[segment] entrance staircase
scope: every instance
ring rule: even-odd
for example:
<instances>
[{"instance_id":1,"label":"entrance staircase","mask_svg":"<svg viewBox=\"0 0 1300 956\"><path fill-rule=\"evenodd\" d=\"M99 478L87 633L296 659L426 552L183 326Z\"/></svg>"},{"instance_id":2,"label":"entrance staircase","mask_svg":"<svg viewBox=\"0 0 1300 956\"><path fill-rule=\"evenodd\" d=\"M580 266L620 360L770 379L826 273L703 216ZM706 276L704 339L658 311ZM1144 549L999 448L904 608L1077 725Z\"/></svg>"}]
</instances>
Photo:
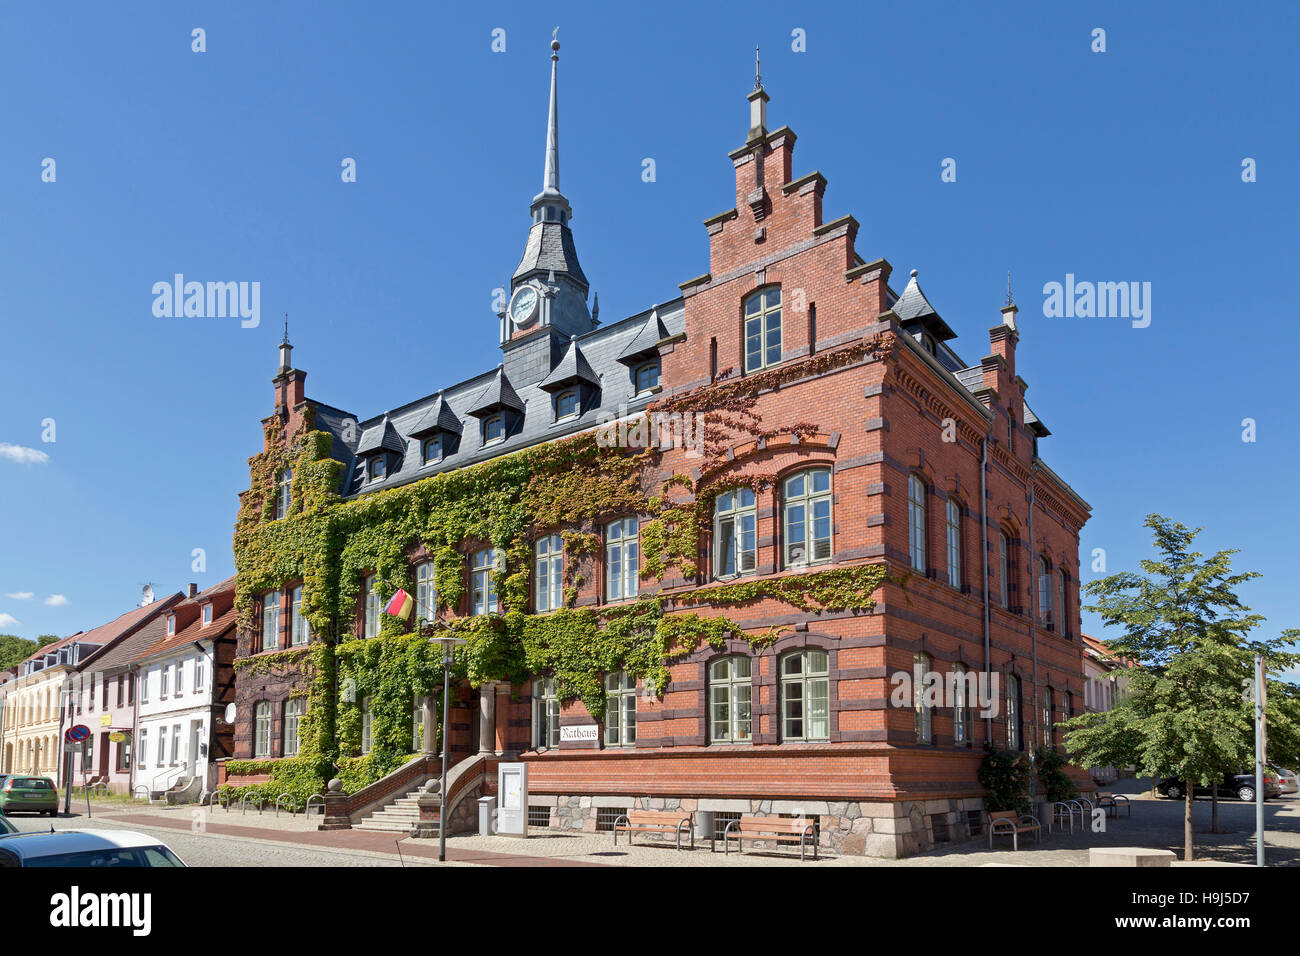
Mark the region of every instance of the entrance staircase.
<instances>
[{"instance_id":1,"label":"entrance staircase","mask_svg":"<svg viewBox=\"0 0 1300 956\"><path fill-rule=\"evenodd\" d=\"M394 832L411 832L419 820L419 809L417 801L426 781L422 781L407 791L399 795L395 799L367 815L362 821L353 825L352 829Z\"/></svg>"}]
</instances>

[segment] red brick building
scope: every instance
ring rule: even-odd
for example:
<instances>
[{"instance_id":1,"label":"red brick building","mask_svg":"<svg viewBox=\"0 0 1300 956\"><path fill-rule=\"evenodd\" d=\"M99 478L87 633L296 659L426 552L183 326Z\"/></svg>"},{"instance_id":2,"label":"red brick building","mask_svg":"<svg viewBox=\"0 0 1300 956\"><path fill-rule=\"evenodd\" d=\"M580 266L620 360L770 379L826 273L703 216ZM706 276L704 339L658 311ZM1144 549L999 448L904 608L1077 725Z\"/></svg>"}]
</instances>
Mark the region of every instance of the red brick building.
<instances>
[{"instance_id":1,"label":"red brick building","mask_svg":"<svg viewBox=\"0 0 1300 956\"><path fill-rule=\"evenodd\" d=\"M887 260L858 253L856 220L823 217L826 177L795 172L793 131L767 128L767 92L756 81L746 142L730 154L735 176L731 207L707 220L709 270L681 285L680 299L599 328L559 187L554 56L546 178L502 323L500 368L366 421L306 398L304 380L283 351L267 448L288 440L304 413L333 436L332 456L342 464L339 497L358 498L645 410L676 408L683 397L705 416L727 414L737 394L760 427L702 455L687 441L663 449L646 489L677 472L718 493L711 530L701 536L697 574L645 575L636 515L608 515L590 526L600 544L591 555L572 556L545 534L536 543L531 614L556 608L560 570L576 560L582 572L573 605L603 607L646 593L675 598L673 609L714 616L710 583L773 579L825 569L884 565L890 575L871 607L803 612L769 594L724 610L742 629L723 649L706 645L673 663L671 684L658 690L618 673L604 675L610 699L602 729L579 702L559 704L546 674L527 684L461 686L448 733L459 772L449 790L453 820L465 818L470 796L491 788L495 759L515 756L530 763L530 816L534 824L594 830L633 806L693 810L716 825L738 813L815 815L823 845L844 853L898 856L973 833L983 804L976 773L985 740L1029 751L1061 742L1050 726L1082 707L1078 537L1090 507L1040 459L1039 440L1050 433L1024 402L1027 385L1016 369L1016 307L1008 302L988 330L988 355L969 365L950 346L956 335L923 295L915 272L897 294ZM283 668L240 683L236 757L255 756L253 712L269 700L266 744L257 756L277 757L278 709L303 681ZM274 592L238 644L241 658L290 648L294 581ZM963 673L988 677L994 700L944 697L930 704L901 685L904 677ZM466 594L444 617L492 612L496 598L482 573L494 557L483 542L465 542ZM373 634L383 596L362 583L356 619L334 622L341 636ZM356 802L354 823L424 777L422 764ZM416 580L429 557L416 542L407 550ZM756 647L744 636L773 630L775 641Z\"/></svg>"}]
</instances>

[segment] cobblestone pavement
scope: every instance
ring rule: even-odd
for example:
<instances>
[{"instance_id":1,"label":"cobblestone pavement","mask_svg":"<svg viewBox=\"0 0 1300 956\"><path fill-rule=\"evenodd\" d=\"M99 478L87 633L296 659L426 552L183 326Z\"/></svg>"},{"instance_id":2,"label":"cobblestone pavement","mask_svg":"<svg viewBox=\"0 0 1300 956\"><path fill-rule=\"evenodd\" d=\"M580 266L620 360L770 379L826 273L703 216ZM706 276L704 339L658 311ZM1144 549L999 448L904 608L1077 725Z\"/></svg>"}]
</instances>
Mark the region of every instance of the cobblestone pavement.
<instances>
[{"instance_id":1,"label":"cobblestone pavement","mask_svg":"<svg viewBox=\"0 0 1300 956\"><path fill-rule=\"evenodd\" d=\"M404 839L401 835L366 831L318 831L318 815L311 818L187 807L164 808L115 804L96 808L93 819L80 815L53 821L56 829L94 827L138 829L156 834L192 865L368 866L379 865L427 865L436 855L436 841ZM1151 798L1140 782L1128 781L1112 787L1133 797L1132 815L1107 820L1105 833L1054 831L1037 843L1029 838L1013 853L1006 838L998 838L990 852L986 837L948 845L900 861L826 854L806 866L1087 866L1090 846L1137 846L1182 851L1182 802ZM462 865L792 866L800 866L797 849L745 849L744 854L710 852L709 841L698 841L694 851L647 844L642 837L630 848L621 837L617 848L610 833L567 833L535 829L527 840L464 835L448 837L448 862ZM1224 800L1220 805L1220 834L1209 834L1210 802L1198 799L1195 806L1196 847L1199 861L1254 864L1254 806ZM1290 795L1265 805L1267 860L1270 865L1300 865L1300 798ZM11 818L23 831L48 828L49 818ZM203 832L193 832L198 821Z\"/></svg>"}]
</instances>

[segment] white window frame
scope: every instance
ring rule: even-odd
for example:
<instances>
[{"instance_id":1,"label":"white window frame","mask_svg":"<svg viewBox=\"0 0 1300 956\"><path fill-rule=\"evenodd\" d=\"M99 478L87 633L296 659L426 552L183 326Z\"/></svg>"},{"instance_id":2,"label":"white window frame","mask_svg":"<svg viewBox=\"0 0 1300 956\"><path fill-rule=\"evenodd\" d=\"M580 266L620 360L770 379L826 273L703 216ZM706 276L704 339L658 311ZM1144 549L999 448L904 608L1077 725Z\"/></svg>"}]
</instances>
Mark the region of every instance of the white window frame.
<instances>
[{"instance_id":1,"label":"white window frame","mask_svg":"<svg viewBox=\"0 0 1300 956\"><path fill-rule=\"evenodd\" d=\"M829 652L818 648L808 648L783 654L779 659L781 738L783 742L809 742L828 741L830 728L829 679ZM791 673L790 663L796 660L801 662L797 672ZM824 711L818 715L819 706L824 701ZM795 703L799 712L795 716Z\"/></svg>"},{"instance_id":2,"label":"white window frame","mask_svg":"<svg viewBox=\"0 0 1300 956\"><path fill-rule=\"evenodd\" d=\"M494 546L474 551L471 570L471 615L476 616L499 612L500 604L493 575L497 569L498 551Z\"/></svg>"},{"instance_id":3,"label":"white window frame","mask_svg":"<svg viewBox=\"0 0 1300 956\"><path fill-rule=\"evenodd\" d=\"M284 702L283 719L284 756L289 757L297 756L301 747L301 720L303 712L303 697L290 697Z\"/></svg>"},{"instance_id":4,"label":"white window frame","mask_svg":"<svg viewBox=\"0 0 1300 956\"><path fill-rule=\"evenodd\" d=\"M303 646L309 643L311 638L310 624L303 612L303 606L306 594L304 585L300 584L289 590L290 616L290 646Z\"/></svg>"},{"instance_id":5,"label":"white window frame","mask_svg":"<svg viewBox=\"0 0 1300 956\"><path fill-rule=\"evenodd\" d=\"M364 612L363 617L363 638L368 639L376 637L379 633L380 613L382 609L382 604L378 590L377 575L370 574L363 577Z\"/></svg>"},{"instance_id":6,"label":"white window frame","mask_svg":"<svg viewBox=\"0 0 1300 956\"><path fill-rule=\"evenodd\" d=\"M926 678L931 669L931 660L928 654L919 651L913 657L913 691L914 727L917 744L933 744L933 716L932 709L925 700Z\"/></svg>"},{"instance_id":7,"label":"white window frame","mask_svg":"<svg viewBox=\"0 0 1300 956\"><path fill-rule=\"evenodd\" d=\"M926 569L926 485L923 477L911 472L908 479L908 520L910 561L912 569L925 573Z\"/></svg>"},{"instance_id":8,"label":"white window frame","mask_svg":"<svg viewBox=\"0 0 1300 956\"><path fill-rule=\"evenodd\" d=\"M714 508L714 578L732 578L755 573L757 569L757 514L756 495L752 489L744 486L728 489L717 496Z\"/></svg>"},{"instance_id":9,"label":"white window frame","mask_svg":"<svg viewBox=\"0 0 1300 956\"><path fill-rule=\"evenodd\" d=\"M962 584L962 574L961 507L954 498L949 497L946 502L945 511L946 522L947 566L948 583L955 588L960 588Z\"/></svg>"},{"instance_id":10,"label":"white window frame","mask_svg":"<svg viewBox=\"0 0 1300 956\"><path fill-rule=\"evenodd\" d=\"M972 742L969 700L968 689L968 669L964 664L958 663L953 666L953 686L954 690L953 709L953 742L955 746L970 746Z\"/></svg>"},{"instance_id":11,"label":"white window frame","mask_svg":"<svg viewBox=\"0 0 1300 956\"><path fill-rule=\"evenodd\" d=\"M496 444L504 441L506 436L505 418L504 413L498 412L484 418L482 428L482 444L486 446ZM494 423L500 425L500 434L493 437L491 433Z\"/></svg>"},{"instance_id":12,"label":"white window frame","mask_svg":"<svg viewBox=\"0 0 1300 956\"><path fill-rule=\"evenodd\" d=\"M261 651L265 651L278 649L280 633L281 590L274 590L263 595L262 610Z\"/></svg>"},{"instance_id":13,"label":"white window frame","mask_svg":"<svg viewBox=\"0 0 1300 956\"><path fill-rule=\"evenodd\" d=\"M372 699L369 695L362 699L361 704L362 715L360 748L362 756L370 753L373 747L373 722Z\"/></svg>"},{"instance_id":14,"label":"white window frame","mask_svg":"<svg viewBox=\"0 0 1300 956\"><path fill-rule=\"evenodd\" d=\"M534 749L558 749L560 734L559 729L560 707L554 684L554 678L537 678L532 681L533 742Z\"/></svg>"},{"instance_id":15,"label":"white window frame","mask_svg":"<svg viewBox=\"0 0 1300 956\"><path fill-rule=\"evenodd\" d=\"M651 394L660 382L662 372L660 359L656 358L637 365L633 373L634 397L638 397Z\"/></svg>"},{"instance_id":16,"label":"white window frame","mask_svg":"<svg viewBox=\"0 0 1300 956\"><path fill-rule=\"evenodd\" d=\"M212 605L210 602L202 605L201 616L201 626L207 626L211 624L212 620Z\"/></svg>"},{"instance_id":17,"label":"white window frame","mask_svg":"<svg viewBox=\"0 0 1300 956\"><path fill-rule=\"evenodd\" d=\"M1008 675L1006 683L1007 747L1012 750L1021 750L1023 743L1019 709L1020 705L1020 679L1014 675Z\"/></svg>"},{"instance_id":18,"label":"white window frame","mask_svg":"<svg viewBox=\"0 0 1300 956\"><path fill-rule=\"evenodd\" d=\"M1053 593L1054 589L1050 565L1042 556L1036 556L1038 611L1038 624L1049 632L1055 630L1053 608Z\"/></svg>"},{"instance_id":19,"label":"white window frame","mask_svg":"<svg viewBox=\"0 0 1300 956\"><path fill-rule=\"evenodd\" d=\"M562 576L563 556L562 539L559 534L542 536L534 543L534 593L535 611L540 612L547 612L559 609L563 603L563 581Z\"/></svg>"},{"instance_id":20,"label":"white window frame","mask_svg":"<svg viewBox=\"0 0 1300 956\"><path fill-rule=\"evenodd\" d=\"M382 453L372 457L367 465L367 475L369 481L376 482L384 480L387 476L387 467L386 456Z\"/></svg>"},{"instance_id":21,"label":"white window frame","mask_svg":"<svg viewBox=\"0 0 1300 956\"><path fill-rule=\"evenodd\" d=\"M608 523L605 527L605 556L606 600L612 602L636 597L639 590L639 521L637 517L627 517Z\"/></svg>"},{"instance_id":22,"label":"white window frame","mask_svg":"<svg viewBox=\"0 0 1300 956\"><path fill-rule=\"evenodd\" d=\"M193 690L196 694L203 690L204 678L204 665L206 654L201 649L194 661L194 666L193 670L194 674Z\"/></svg>"},{"instance_id":23,"label":"white window frame","mask_svg":"<svg viewBox=\"0 0 1300 956\"><path fill-rule=\"evenodd\" d=\"M286 467L281 471L278 484L278 490L276 512L277 519L282 519L288 516L292 501L292 485L293 471L291 467Z\"/></svg>"},{"instance_id":24,"label":"white window frame","mask_svg":"<svg viewBox=\"0 0 1300 956\"><path fill-rule=\"evenodd\" d=\"M439 461L444 457L443 450L443 436L439 434L424 439L421 444L422 463L427 464ZM433 453L430 450L432 445Z\"/></svg>"},{"instance_id":25,"label":"white window frame","mask_svg":"<svg viewBox=\"0 0 1300 956\"><path fill-rule=\"evenodd\" d=\"M783 305L780 285L757 290L746 298L744 304L744 344L745 352L744 365L746 373L754 373L782 362L783 346L782 310Z\"/></svg>"},{"instance_id":26,"label":"white window frame","mask_svg":"<svg viewBox=\"0 0 1300 956\"><path fill-rule=\"evenodd\" d=\"M433 559L428 559L416 565L416 605L415 612L417 620L429 622L436 620L437 612L437 597L435 571L435 564Z\"/></svg>"},{"instance_id":27,"label":"white window frame","mask_svg":"<svg viewBox=\"0 0 1300 956\"><path fill-rule=\"evenodd\" d=\"M555 421L559 422L580 417L582 409L581 396L578 389L567 389L556 394L554 407L555 413ZM564 413L561 409L561 403L570 399L574 402L571 410Z\"/></svg>"},{"instance_id":28,"label":"white window frame","mask_svg":"<svg viewBox=\"0 0 1300 956\"><path fill-rule=\"evenodd\" d=\"M753 735L753 659L741 653L717 658L709 663L708 678L710 741L714 743L751 743ZM745 674L738 673L742 663Z\"/></svg>"},{"instance_id":29,"label":"white window frame","mask_svg":"<svg viewBox=\"0 0 1300 956\"><path fill-rule=\"evenodd\" d=\"M624 670L605 676L606 705L604 738L606 747L634 747L636 742L636 704L637 700L636 679Z\"/></svg>"},{"instance_id":30,"label":"white window frame","mask_svg":"<svg viewBox=\"0 0 1300 956\"><path fill-rule=\"evenodd\" d=\"M170 670L170 664L165 662L159 667L160 675L160 689L159 696L160 700L164 700L169 696Z\"/></svg>"},{"instance_id":31,"label":"white window frame","mask_svg":"<svg viewBox=\"0 0 1300 956\"><path fill-rule=\"evenodd\" d=\"M1008 536L1003 532L999 531L998 538L999 586L999 598L1002 606L1009 609L1011 592L1009 575L1010 567L1010 544Z\"/></svg>"},{"instance_id":32,"label":"white window frame","mask_svg":"<svg viewBox=\"0 0 1300 956\"><path fill-rule=\"evenodd\" d=\"M785 568L803 567L830 562L833 556L833 495L830 468L821 467L802 470L787 477L782 483L782 500ZM816 487L822 478L825 482L825 488ZM801 549L802 557L796 558L796 549ZM798 492L791 489L798 488L801 481L803 490Z\"/></svg>"},{"instance_id":33,"label":"white window frame","mask_svg":"<svg viewBox=\"0 0 1300 956\"><path fill-rule=\"evenodd\" d=\"M254 706L254 758L265 758L271 756L271 705L269 701L258 701Z\"/></svg>"}]
</instances>

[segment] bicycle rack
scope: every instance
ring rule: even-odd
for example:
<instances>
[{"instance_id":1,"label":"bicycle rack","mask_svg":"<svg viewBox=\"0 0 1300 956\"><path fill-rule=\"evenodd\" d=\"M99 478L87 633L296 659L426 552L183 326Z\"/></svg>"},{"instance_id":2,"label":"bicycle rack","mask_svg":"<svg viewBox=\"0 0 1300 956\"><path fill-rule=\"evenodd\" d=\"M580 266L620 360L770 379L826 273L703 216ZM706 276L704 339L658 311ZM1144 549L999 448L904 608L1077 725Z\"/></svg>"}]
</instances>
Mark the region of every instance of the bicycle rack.
<instances>
[{"instance_id":1,"label":"bicycle rack","mask_svg":"<svg viewBox=\"0 0 1300 956\"><path fill-rule=\"evenodd\" d=\"M322 814L324 813L325 807L325 797L321 794L312 794L307 800L304 810L304 815L309 816L313 802L319 800L322 808Z\"/></svg>"},{"instance_id":2,"label":"bicycle rack","mask_svg":"<svg viewBox=\"0 0 1300 956\"><path fill-rule=\"evenodd\" d=\"M132 789L132 798L138 798L141 791L144 791L144 799L148 800L150 792L149 786L145 784L138 784Z\"/></svg>"},{"instance_id":3,"label":"bicycle rack","mask_svg":"<svg viewBox=\"0 0 1300 956\"><path fill-rule=\"evenodd\" d=\"M241 815L246 812L246 802L251 797L256 799L258 808L259 816L263 811L265 800L261 795L254 794L251 792L246 792L241 799L240 803L241 809Z\"/></svg>"},{"instance_id":4,"label":"bicycle rack","mask_svg":"<svg viewBox=\"0 0 1300 956\"><path fill-rule=\"evenodd\" d=\"M283 801L287 798L290 802L288 808L292 816L297 813L297 803L296 798L290 792L285 792L277 797L275 807L275 816L277 817Z\"/></svg>"}]
</instances>

